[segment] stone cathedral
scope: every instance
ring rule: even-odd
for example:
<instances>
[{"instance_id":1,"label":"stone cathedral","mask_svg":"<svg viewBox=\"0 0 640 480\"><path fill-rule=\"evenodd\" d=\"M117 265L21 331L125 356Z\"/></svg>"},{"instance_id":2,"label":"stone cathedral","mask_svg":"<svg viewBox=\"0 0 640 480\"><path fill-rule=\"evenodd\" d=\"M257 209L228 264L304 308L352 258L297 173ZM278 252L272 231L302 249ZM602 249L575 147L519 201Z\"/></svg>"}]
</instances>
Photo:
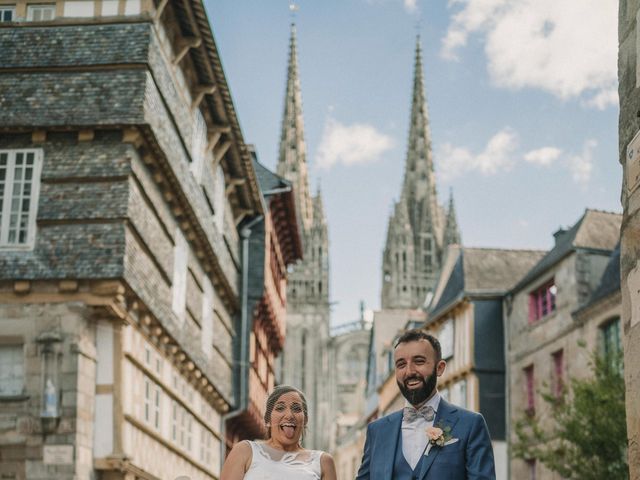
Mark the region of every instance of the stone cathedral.
<instances>
[{"instance_id":1,"label":"stone cathedral","mask_svg":"<svg viewBox=\"0 0 640 480\"><path fill-rule=\"evenodd\" d=\"M447 244L460 244L460 240L452 194L447 209L438 204L427 102L425 93L421 46L419 36L416 42L415 65L409 135L404 177L400 198L395 204L388 225L386 244L383 255L383 280L381 300L382 309L412 309L426 306L435 287Z\"/></svg>"},{"instance_id":2,"label":"stone cathedral","mask_svg":"<svg viewBox=\"0 0 640 480\"><path fill-rule=\"evenodd\" d=\"M301 389L307 397L310 422L304 443L307 448L323 449L328 445L330 433L328 426L333 420L330 407L331 397L331 386L329 362L330 333L328 233L320 190L314 197L310 193L305 146L301 93L297 62L296 28L292 23L289 50L287 80L277 173L293 183L298 219L302 235L304 256L302 260L290 270L287 297L287 331L282 363L282 382Z\"/></svg>"}]
</instances>

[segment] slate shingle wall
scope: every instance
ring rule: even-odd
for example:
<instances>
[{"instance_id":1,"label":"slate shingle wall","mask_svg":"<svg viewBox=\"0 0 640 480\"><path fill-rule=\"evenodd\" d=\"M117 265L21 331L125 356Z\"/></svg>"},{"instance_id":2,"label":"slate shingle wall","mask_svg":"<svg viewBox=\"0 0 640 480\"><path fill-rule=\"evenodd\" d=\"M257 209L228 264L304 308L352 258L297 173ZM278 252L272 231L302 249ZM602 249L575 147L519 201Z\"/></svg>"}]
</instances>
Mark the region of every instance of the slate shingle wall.
<instances>
[{"instance_id":1,"label":"slate shingle wall","mask_svg":"<svg viewBox=\"0 0 640 480\"><path fill-rule=\"evenodd\" d=\"M25 126L65 126L139 124L143 123L143 105L145 78L144 70L117 70L111 71L77 72L43 72L0 74L0 127Z\"/></svg>"},{"instance_id":2,"label":"slate shingle wall","mask_svg":"<svg viewBox=\"0 0 640 480\"><path fill-rule=\"evenodd\" d=\"M0 29L0 65L4 68L21 68L55 66L104 65L135 63L145 63L148 55L149 39L151 29L149 23L128 23L126 24L47 26L24 26Z\"/></svg>"}]
</instances>

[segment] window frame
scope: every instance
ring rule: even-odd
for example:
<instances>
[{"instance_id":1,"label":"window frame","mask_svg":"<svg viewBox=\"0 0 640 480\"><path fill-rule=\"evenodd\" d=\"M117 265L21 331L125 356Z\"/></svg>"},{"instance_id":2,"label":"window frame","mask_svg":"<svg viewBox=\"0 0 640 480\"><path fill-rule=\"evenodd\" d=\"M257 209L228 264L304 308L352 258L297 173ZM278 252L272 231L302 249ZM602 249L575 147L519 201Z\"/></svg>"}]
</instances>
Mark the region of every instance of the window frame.
<instances>
[{"instance_id":1,"label":"window frame","mask_svg":"<svg viewBox=\"0 0 640 480\"><path fill-rule=\"evenodd\" d=\"M56 17L56 3L37 3L35 4L27 4L27 15L26 20L30 22L48 22L54 20ZM48 10L52 11L53 15L52 18L44 20L40 19L41 20L34 20L34 11L38 10L42 10L43 11Z\"/></svg>"},{"instance_id":2,"label":"window frame","mask_svg":"<svg viewBox=\"0 0 640 480\"><path fill-rule=\"evenodd\" d=\"M20 397L25 395L25 368L24 343L13 342L7 343L2 342L0 345L0 350L7 349L11 349L16 351L17 357L21 359L21 385L19 390L9 391L5 393L0 393L0 398L11 398ZM5 385L8 383L4 380L1 384ZM16 365L12 363L11 367L12 368ZM6 365L3 361L3 364L6 368ZM7 377L10 379L13 377Z\"/></svg>"},{"instance_id":3,"label":"window frame","mask_svg":"<svg viewBox=\"0 0 640 480\"><path fill-rule=\"evenodd\" d=\"M16 6L15 4L11 4L1 5L0 3L0 23L6 23L15 22L16 20ZM1 17L3 17L3 12L7 12L7 11L11 11L12 15L10 20L5 20Z\"/></svg>"},{"instance_id":4,"label":"window frame","mask_svg":"<svg viewBox=\"0 0 640 480\"><path fill-rule=\"evenodd\" d=\"M525 380L524 384L525 388L525 392L526 410L527 414L531 416L535 415L535 371L534 366L535 365L531 364L523 368L523 371L525 376Z\"/></svg>"},{"instance_id":5,"label":"window frame","mask_svg":"<svg viewBox=\"0 0 640 480\"><path fill-rule=\"evenodd\" d=\"M553 394L556 399L561 399L564 389L564 371L565 367L564 350L560 349L551 354L552 360L553 376L552 374L553 382Z\"/></svg>"},{"instance_id":6,"label":"window frame","mask_svg":"<svg viewBox=\"0 0 640 480\"><path fill-rule=\"evenodd\" d=\"M36 222L38 209L43 159L43 149L38 149L29 148L25 149L0 149L0 155L7 154L7 159L6 172L4 182L4 190L1 194L2 198L0 202L0 250L31 250L34 248L36 235ZM16 158L19 153L25 155L34 154L33 170L31 180L31 186L29 210L27 214L26 239L25 243L9 243L8 238L9 223L11 219L11 208L15 178L16 163Z\"/></svg>"},{"instance_id":7,"label":"window frame","mask_svg":"<svg viewBox=\"0 0 640 480\"><path fill-rule=\"evenodd\" d=\"M533 324L552 314L557 311L557 286L553 277L528 293L529 304L528 324ZM546 307L547 311L543 313L543 300L546 301ZM552 292L555 287L556 291Z\"/></svg>"}]
</instances>

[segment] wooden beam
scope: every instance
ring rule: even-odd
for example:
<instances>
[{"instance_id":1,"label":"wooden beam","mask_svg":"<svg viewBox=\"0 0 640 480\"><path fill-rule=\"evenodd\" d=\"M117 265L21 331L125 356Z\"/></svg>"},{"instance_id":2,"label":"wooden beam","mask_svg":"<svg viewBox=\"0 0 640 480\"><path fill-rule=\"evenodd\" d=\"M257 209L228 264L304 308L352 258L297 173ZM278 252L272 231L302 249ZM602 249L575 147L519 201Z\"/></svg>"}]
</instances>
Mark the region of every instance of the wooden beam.
<instances>
[{"instance_id":1,"label":"wooden beam","mask_svg":"<svg viewBox=\"0 0 640 480\"><path fill-rule=\"evenodd\" d=\"M32 132L32 143L44 143L46 140L46 133L48 133L44 130L36 130Z\"/></svg>"},{"instance_id":2,"label":"wooden beam","mask_svg":"<svg viewBox=\"0 0 640 480\"><path fill-rule=\"evenodd\" d=\"M84 129L78 131L78 142L82 143L83 142L88 142L93 141L95 133L94 130L90 129Z\"/></svg>"},{"instance_id":3,"label":"wooden beam","mask_svg":"<svg viewBox=\"0 0 640 480\"><path fill-rule=\"evenodd\" d=\"M125 128L123 131L122 143L128 143L132 144L137 147L142 144L142 137L138 129L134 127L130 128Z\"/></svg>"},{"instance_id":4,"label":"wooden beam","mask_svg":"<svg viewBox=\"0 0 640 480\"><path fill-rule=\"evenodd\" d=\"M207 140L208 140L207 148L206 149L207 153L212 151L215 147L219 140L220 140L222 133L218 131L209 131Z\"/></svg>"},{"instance_id":5,"label":"wooden beam","mask_svg":"<svg viewBox=\"0 0 640 480\"><path fill-rule=\"evenodd\" d=\"M226 188L226 195L228 196L233 190L236 186L238 186L242 185L246 183L246 179L244 178L233 178L229 180L229 181Z\"/></svg>"},{"instance_id":6,"label":"wooden beam","mask_svg":"<svg viewBox=\"0 0 640 480\"><path fill-rule=\"evenodd\" d=\"M195 96L191 106L192 111L198 108L203 99L205 95L214 93L217 87L213 84L201 84L195 88L194 92Z\"/></svg>"},{"instance_id":7,"label":"wooden beam","mask_svg":"<svg viewBox=\"0 0 640 480\"><path fill-rule=\"evenodd\" d=\"M238 226L241 221L248 215L253 212L250 210L244 209L239 211L237 216L235 220L235 225Z\"/></svg>"},{"instance_id":8,"label":"wooden beam","mask_svg":"<svg viewBox=\"0 0 640 480\"><path fill-rule=\"evenodd\" d=\"M167 5L169 1L170 0L161 0L156 9L155 16L155 21L159 20Z\"/></svg>"},{"instance_id":9,"label":"wooden beam","mask_svg":"<svg viewBox=\"0 0 640 480\"><path fill-rule=\"evenodd\" d=\"M225 141L218 148L214 150L214 167L218 164L227 152L231 146L231 142L229 141Z\"/></svg>"},{"instance_id":10,"label":"wooden beam","mask_svg":"<svg viewBox=\"0 0 640 480\"><path fill-rule=\"evenodd\" d=\"M192 36L188 37L181 37L176 43L177 53L173 60L173 64L174 66L178 65L191 48L196 48L200 46L202 42L202 38L198 36Z\"/></svg>"}]
</instances>

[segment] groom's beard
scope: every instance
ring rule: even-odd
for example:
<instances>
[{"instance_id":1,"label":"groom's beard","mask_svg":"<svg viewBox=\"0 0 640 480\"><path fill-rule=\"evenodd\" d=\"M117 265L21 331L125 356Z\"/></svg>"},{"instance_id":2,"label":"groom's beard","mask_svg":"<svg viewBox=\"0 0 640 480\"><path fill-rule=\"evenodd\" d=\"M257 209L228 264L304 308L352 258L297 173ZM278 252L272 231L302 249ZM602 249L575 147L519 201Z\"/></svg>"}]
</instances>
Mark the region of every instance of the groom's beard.
<instances>
[{"instance_id":1,"label":"groom's beard","mask_svg":"<svg viewBox=\"0 0 640 480\"><path fill-rule=\"evenodd\" d=\"M433 373L427 377L423 377L416 375L406 378L404 383L397 381L398 386L402 394L411 405L419 405L429 398L435 390L437 383L437 376L434 369ZM419 388L411 389L406 386L406 382L413 379L418 379L423 383Z\"/></svg>"}]
</instances>

